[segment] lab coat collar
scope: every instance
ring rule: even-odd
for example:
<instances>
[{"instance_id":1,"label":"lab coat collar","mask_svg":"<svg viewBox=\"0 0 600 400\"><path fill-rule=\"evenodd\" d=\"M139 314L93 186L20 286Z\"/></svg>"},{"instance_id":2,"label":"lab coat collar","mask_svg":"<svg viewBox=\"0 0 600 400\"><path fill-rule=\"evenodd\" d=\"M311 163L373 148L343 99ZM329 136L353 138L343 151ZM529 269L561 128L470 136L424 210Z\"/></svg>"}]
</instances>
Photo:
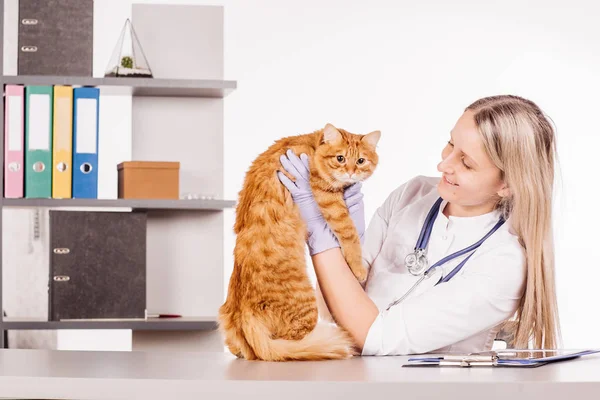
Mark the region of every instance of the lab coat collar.
<instances>
[{"instance_id":1,"label":"lab coat collar","mask_svg":"<svg viewBox=\"0 0 600 400\"><path fill-rule=\"evenodd\" d=\"M444 221L445 225L448 229L452 227L466 227L478 229L481 228L485 228L498 222L502 212L498 209L495 209L490 212L481 215L468 217L451 216L447 217L443 214L443 211L448 202L447 200L443 200L438 211L438 218Z\"/></svg>"}]
</instances>

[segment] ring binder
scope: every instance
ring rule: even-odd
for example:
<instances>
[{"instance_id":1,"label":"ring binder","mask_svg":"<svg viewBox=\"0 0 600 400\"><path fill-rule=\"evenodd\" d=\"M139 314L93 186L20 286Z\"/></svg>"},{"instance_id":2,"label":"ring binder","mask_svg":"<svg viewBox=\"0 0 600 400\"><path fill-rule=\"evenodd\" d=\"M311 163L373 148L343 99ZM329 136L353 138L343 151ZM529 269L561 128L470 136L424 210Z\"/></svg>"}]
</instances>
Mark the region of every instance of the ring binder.
<instances>
[{"instance_id":1,"label":"ring binder","mask_svg":"<svg viewBox=\"0 0 600 400\"><path fill-rule=\"evenodd\" d=\"M50 1L30 0L18 0L17 39L17 75L74 76L86 76L91 77L93 72L93 27L94 5L93 0L54 0Z\"/></svg>"}]
</instances>

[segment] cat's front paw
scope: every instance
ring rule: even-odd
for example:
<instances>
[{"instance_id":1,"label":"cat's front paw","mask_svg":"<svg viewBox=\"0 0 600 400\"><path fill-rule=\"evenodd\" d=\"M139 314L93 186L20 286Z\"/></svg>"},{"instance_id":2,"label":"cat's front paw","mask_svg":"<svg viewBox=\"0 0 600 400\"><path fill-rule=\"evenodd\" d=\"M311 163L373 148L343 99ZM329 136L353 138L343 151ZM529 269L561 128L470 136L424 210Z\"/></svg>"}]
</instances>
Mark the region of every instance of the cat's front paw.
<instances>
[{"instance_id":1,"label":"cat's front paw","mask_svg":"<svg viewBox=\"0 0 600 400\"><path fill-rule=\"evenodd\" d=\"M351 244L353 245L343 247L345 251L344 256L349 267L359 282L363 282L367 279L368 270L365 265L362 256L362 252L360 244L357 242Z\"/></svg>"},{"instance_id":2,"label":"cat's front paw","mask_svg":"<svg viewBox=\"0 0 600 400\"><path fill-rule=\"evenodd\" d=\"M368 274L368 270L363 266L360 267L360 268L353 270L353 272L355 276L360 283L364 283L366 279Z\"/></svg>"},{"instance_id":3,"label":"cat's front paw","mask_svg":"<svg viewBox=\"0 0 600 400\"><path fill-rule=\"evenodd\" d=\"M368 272L367 268L365 267L363 263L362 258L357 258L357 259L350 262L348 264L355 277L356 277L358 281L362 283L366 280Z\"/></svg>"}]
</instances>

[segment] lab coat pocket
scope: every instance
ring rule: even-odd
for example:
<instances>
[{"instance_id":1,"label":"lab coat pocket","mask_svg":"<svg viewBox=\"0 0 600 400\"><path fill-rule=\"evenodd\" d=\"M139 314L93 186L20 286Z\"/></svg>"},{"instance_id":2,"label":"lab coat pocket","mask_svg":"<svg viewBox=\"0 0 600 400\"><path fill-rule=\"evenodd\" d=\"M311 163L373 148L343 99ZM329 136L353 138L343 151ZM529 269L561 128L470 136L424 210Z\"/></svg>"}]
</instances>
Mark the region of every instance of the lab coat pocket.
<instances>
[{"instance_id":1,"label":"lab coat pocket","mask_svg":"<svg viewBox=\"0 0 600 400\"><path fill-rule=\"evenodd\" d=\"M405 264L405 259L407 255L413 251L413 246L406 245L395 243L397 244L391 244L386 250L384 254L387 262L386 265L388 270L399 273L408 273Z\"/></svg>"}]
</instances>

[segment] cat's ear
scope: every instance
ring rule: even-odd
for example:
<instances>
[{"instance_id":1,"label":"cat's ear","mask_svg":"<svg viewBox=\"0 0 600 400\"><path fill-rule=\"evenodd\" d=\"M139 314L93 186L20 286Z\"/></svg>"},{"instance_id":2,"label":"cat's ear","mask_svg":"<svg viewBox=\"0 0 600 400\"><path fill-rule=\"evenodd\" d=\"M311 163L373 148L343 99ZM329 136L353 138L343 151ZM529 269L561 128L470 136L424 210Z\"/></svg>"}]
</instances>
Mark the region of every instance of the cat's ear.
<instances>
[{"instance_id":1,"label":"cat's ear","mask_svg":"<svg viewBox=\"0 0 600 400\"><path fill-rule=\"evenodd\" d=\"M323 139L325 143L334 143L339 141L343 138L342 137L341 133L332 125L328 123L325 127L324 130L324 135Z\"/></svg>"},{"instance_id":2,"label":"cat's ear","mask_svg":"<svg viewBox=\"0 0 600 400\"><path fill-rule=\"evenodd\" d=\"M367 134L362 137L361 141L365 142L375 148L379 140L381 135L381 131L374 131Z\"/></svg>"}]
</instances>

